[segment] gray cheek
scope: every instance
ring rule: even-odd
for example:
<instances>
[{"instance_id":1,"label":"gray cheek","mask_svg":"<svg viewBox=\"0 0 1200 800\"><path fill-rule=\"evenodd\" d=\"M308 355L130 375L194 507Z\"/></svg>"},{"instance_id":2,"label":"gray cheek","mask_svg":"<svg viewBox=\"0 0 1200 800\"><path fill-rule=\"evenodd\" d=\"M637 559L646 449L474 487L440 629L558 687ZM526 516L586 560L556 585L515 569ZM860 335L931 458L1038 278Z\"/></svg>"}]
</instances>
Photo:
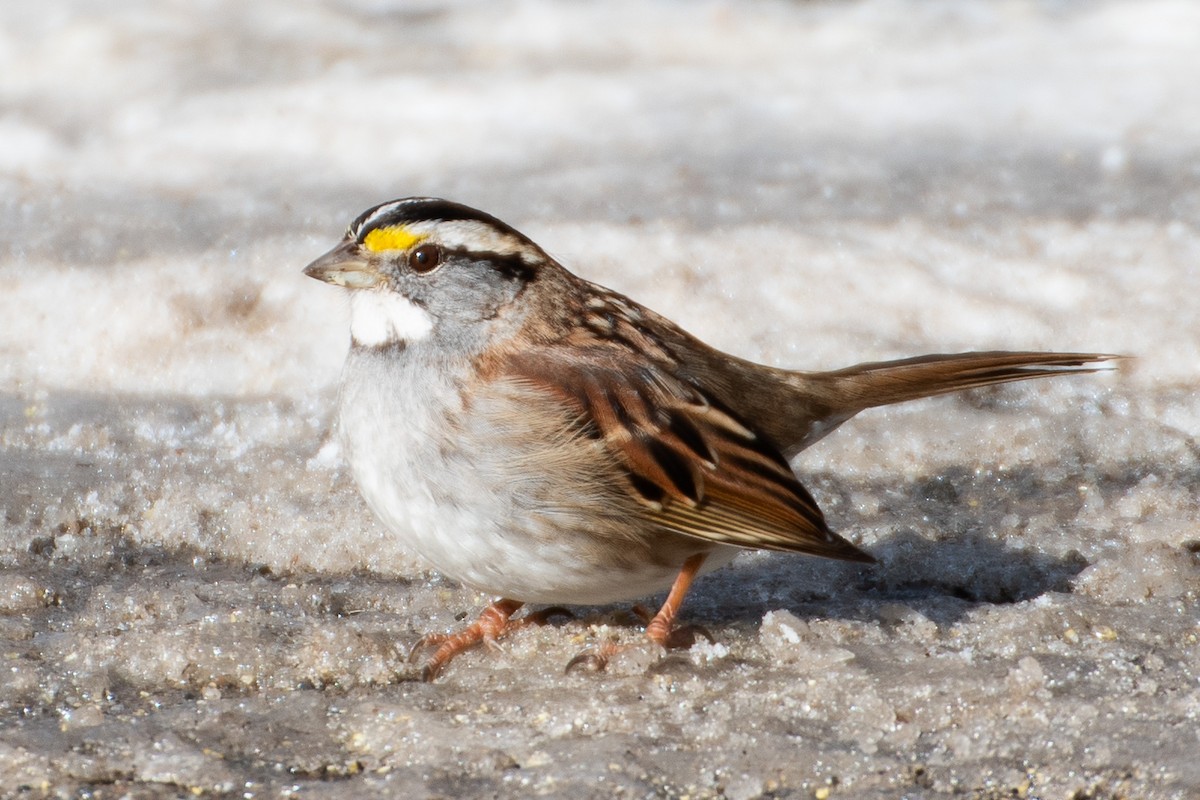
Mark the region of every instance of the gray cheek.
<instances>
[{"instance_id":1,"label":"gray cheek","mask_svg":"<svg viewBox=\"0 0 1200 800\"><path fill-rule=\"evenodd\" d=\"M514 300L521 288L517 282L481 265L472 265L456 268L456 264L448 264L429 278L439 278L428 295L428 307L439 319L454 320L461 324L467 324L494 319Z\"/></svg>"}]
</instances>

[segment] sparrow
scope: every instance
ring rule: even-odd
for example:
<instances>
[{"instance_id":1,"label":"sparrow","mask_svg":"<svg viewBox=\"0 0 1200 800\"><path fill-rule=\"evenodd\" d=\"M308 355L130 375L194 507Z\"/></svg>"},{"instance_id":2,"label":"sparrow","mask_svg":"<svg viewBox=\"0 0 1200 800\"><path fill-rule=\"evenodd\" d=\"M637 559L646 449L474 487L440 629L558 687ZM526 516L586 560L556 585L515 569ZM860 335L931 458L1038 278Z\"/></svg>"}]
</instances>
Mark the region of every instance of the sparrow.
<instances>
[{"instance_id":1,"label":"sparrow","mask_svg":"<svg viewBox=\"0 0 1200 800\"><path fill-rule=\"evenodd\" d=\"M498 598L461 632L426 636L418 644L432 649L421 674L430 681L460 652L554 613L555 607L520 619L513 616L525 604L606 604L669 591L645 627L648 639L664 647L689 645L696 631L675 625L681 605L695 577L726 564L742 549L776 550L868 563L874 558L833 530L788 461L864 409L1007 382L1093 371L1116 356L1096 353L1000 351L926 355L817 372L789 370L754 363L714 349L635 300L573 275L527 236L485 212L439 198L413 197L382 203L355 218L339 244L304 268L305 275L347 290L350 304L350 346L339 386L337 425L344 454L363 498L392 535L450 578Z\"/></svg>"}]
</instances>

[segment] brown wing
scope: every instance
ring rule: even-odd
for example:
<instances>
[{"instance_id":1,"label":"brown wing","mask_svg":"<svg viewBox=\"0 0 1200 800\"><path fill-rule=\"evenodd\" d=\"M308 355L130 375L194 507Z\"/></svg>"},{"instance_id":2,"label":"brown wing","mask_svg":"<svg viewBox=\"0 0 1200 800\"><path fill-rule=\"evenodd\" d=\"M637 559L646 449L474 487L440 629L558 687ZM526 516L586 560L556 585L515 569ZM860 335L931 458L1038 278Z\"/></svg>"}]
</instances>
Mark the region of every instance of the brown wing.
<instances>
[{"instance_id":1,"label":"brown wing","mask_svg":"<svg viewBox=\"0 0 1200 800\"><path fill-rule=\"evenodd\" d=\"M705 395L700 388L670 375L662 366L643 362L631 366L604 347L593 351L575 350L569 363L550 350L529 351L510 357L502 372L554 394L577 414L590 433L601 438L625 470L630 493L639 501L647 518L667 530L713 542L743 547L794 551L840 559L869 562L875 560L830 530L814 499L800 484L779 451L730 410Z\"/></svg>"}]
</instances>

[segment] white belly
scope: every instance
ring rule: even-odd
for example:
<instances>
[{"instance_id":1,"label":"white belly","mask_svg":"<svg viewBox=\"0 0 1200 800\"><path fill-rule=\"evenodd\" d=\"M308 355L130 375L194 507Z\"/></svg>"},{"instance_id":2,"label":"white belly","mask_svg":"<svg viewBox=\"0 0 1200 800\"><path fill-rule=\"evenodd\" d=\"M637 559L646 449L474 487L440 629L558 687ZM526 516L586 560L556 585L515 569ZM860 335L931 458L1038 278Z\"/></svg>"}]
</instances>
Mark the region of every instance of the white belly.
<instances>
[{"instance_id":1,"label":"white belly","mask_svg":"<svg viewBox=\"0 0 1200 800\"><path fill-rule=\"evenodd\" d=\"M506 436L462 422L462 399L448 381L431 380L429 371L418 374L401 369L382 369L372 356L351 356L344 379L339 422L344 449L362 496L391 533L445 575L487 593L525 602L586 604L612 602L651 595L670 587L686 554L682 553L675 563L655 563L647 559L606 557L577 515L545 511L545 479L564 479L561 469L548 469L544 479L528 479L529 472L554 459L525 452L511 441L519 432ZM705 565L709 570L728 562L737 551L719 547ZM588 483L588 475L565 478L568 486ZM536 452L538 438L526 435Z\"/></svg>"}]
</instances>

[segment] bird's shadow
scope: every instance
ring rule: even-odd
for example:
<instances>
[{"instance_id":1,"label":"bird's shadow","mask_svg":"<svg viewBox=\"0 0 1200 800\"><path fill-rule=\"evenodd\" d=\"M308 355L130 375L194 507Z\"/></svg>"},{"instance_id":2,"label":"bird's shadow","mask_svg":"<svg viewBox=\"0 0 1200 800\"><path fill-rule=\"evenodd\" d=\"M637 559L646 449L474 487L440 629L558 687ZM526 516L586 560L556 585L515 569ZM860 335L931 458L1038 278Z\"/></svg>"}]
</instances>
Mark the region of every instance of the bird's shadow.
<instances>
[{"instance_id":1,"label":"bird's shadow","mask_svg":"<svg viewBox=\"0 0 1200 800\"><path fill-rule=\"evenodd\" d=\"M1050 592L1070 592L1072 581L1089 563L1078 551L1051 555L995 533L1012 527L1004 518L1015 513L1017 519L1050 513L1060 524L1068 524L1078 511L1078 501L1067 499L1034 468L1006 472L1005 488L997 491L995 482L969 468L951 468L935 478L846 488L835 478L819 477L827 493L854 496L874 494L887 498L887 513L863 519L863 526L881 532L881 537L867 548L880 562L866 565L781 553L753 553L739 557L730 566L698 579L684 609L686 620L702 624L754 624L770 610L786 610L801 618L877 620L884 607L901 603L941 626L954 624L978 606L1020 603ZM849 530L856 528L852 505L838 516L851 517ZM921 519L921 529L903 521Z\"/></svg>"},{"instance_id":2,"label":"bird's shadow","mask_svg":"<svg viewBox=\"0 0 1200 800\"><path fill-rule=\"evenodd\" d=\"M1019 603L1053 591L1070 592L1072 580L1088 563L1078 552L1060 558L1007 546L978 535L952 542L930 541L911 529L901 530L872 549L880 563L873 565L847 564L788 554L757 554L737 560L732 565L699 580L688 599L686 618L705 625L757 623L767 611L786 610L801 618L877 620L883 607L901 603L941 626L952 625L978 606Z\"/></svg>"}]
</instances>

